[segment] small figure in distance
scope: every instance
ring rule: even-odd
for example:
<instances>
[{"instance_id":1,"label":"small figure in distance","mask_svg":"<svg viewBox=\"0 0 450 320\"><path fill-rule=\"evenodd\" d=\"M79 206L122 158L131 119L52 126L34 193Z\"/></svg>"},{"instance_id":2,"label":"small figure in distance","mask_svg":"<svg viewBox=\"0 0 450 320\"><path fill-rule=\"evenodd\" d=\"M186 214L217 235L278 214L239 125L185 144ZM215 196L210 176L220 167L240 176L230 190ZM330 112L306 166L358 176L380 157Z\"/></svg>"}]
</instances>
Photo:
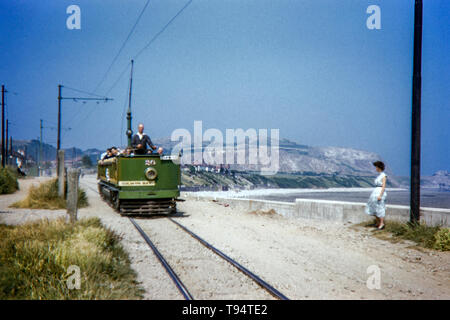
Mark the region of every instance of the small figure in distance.
<instances>
[{"instance_id":1,"label":"small figure in distance","mask_svg":"<svg viewBox=\"0 0 450 320\"><path fill-rule=\"evenodd\" d=\"M150 153L157 148L152 142L149 136L145 133L144 132L144 126L141 122L138 126L138 132L133 136L131 144L134 149L135 147L135 154L143 154ZM147 150L147 144L150 148L149 153Z\"/></svg>"},{"instance_id":2,"label":"small figure in distance","mask_svg":"<svg viewBox=\"0 0 450 320\"><path fill-rule=\"evenodd\" d=\"M158 154L162 155L163 151L163 148L161 147L159 147L157 151Z\"/></svg>"}]
</instances>

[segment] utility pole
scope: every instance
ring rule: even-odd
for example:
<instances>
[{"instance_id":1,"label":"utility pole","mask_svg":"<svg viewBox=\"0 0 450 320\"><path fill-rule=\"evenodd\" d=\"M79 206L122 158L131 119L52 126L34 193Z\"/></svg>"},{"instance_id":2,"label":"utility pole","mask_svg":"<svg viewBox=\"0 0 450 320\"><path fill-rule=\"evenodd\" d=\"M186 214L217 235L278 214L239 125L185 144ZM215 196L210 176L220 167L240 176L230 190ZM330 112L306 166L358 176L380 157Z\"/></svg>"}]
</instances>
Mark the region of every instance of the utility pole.
<instances>
[{"instance_id":1,"label":"utility pole","mask_svg":"<svg viewBox=\"0 0 450 320\"><path fill-rule=\"evenodd\" d=\"M113 100L113 99L105 97L100 98L96 98L74 97L63 97L62 94L62 85L58 85L58 110L57 141L57 172L58 178L61 171L62 172L59 167L60 165L59 157L58 156L58 152L61 148L61 106L62 100L72 100L76 101L78 100L82 101L93 100L97 101L101 100L106 102L109 101Z\"/></svg>"},{"instance_id":2,"label":"utility pole","mask_svg":"<svg viewBox=\"0 0 450 320\"><path fill-rule=\"evenodd\" d=\"M5 142L5 164L7 165L9 164L8 157L9 159L8 144L8 138L9 124L9 120L6 120L6 125Z\"/></svg>"},{"instance_id":3,"label":"utility pole","mask_svg":"<svg viewBox=\"0 0 450 320\"><path fill-rule=\"evenodd\" d=\"M422 49L422 22L423 4L422 0L415 0L414 19L414 45L413 68L413 80L412 103L412 118L411 163L410 208L410 222L414 224L418 223L420 219L420 171L421 149L421 71Z\"/></svg>"},{"instance_id":4,"label":"utility pole","mask_svg":"<svg viewBox=\"0 0 450 320\"><path fill-rule=\"evenodd\" d=\"M1 154L2 166L4 169L6 161L5 152L5 134L4 136L5 130L5 121L4 117L5 111L5 105L4 101L5 95L5 87L6 86L2 85L2 98L1 105L2 103L1 114L2 112L1 117L2 124L1 125L2 129L1 140L2 138L1 145Z\"/></svg>"},{"instance_id":5,"label":"utility pole","mask_svg":"<svg viewBox=\"0 0 450 320\"><path fill-rule=\"evenodd\" d=\"M57 175L59 178L60 168L60 163L58 155L58 153L60 149L61 128L61 104L62 96L61 98L62 85L58 85L58 113L57 132Z\"/></svg>"},{"instance_id":6,"label":"utility pole","mask_svg":"<svg viewBox=\"0 0 450 320\"><path fill-rule=\"evenodd\" d=\"M43 161L42 156L42 150L43 128L43 121L44 120L40 119L40 131L39 154L38 171L38 176L40 176L40 174L41 162Z\"/></svg>"},{"instance_id":7,"label":"utility pole","mask_svg":"<svg viewBox=\"0 0 450 320\"><path fill-rule=\"evenodd\" d=\"M131 147L132 131L132 125L131 106L132 86L133 68L134 64L134 60L131 60L131 72L130 76L129 95L129 101L127 113L127 130L126 134L128 139L128 147Z\"/></svg>"},{"instance_id":8,"label":"utility pole","mask_svg":"<svg viewBox=\"0 0 450 320\"><path fill-rule=\"evenodd\" d=\"M10 141L9 145L10 149L10 153L8 153L12 156L14 156L13 153L13 140L11 135L10 137Z\"/></svg>"}]
</instances>

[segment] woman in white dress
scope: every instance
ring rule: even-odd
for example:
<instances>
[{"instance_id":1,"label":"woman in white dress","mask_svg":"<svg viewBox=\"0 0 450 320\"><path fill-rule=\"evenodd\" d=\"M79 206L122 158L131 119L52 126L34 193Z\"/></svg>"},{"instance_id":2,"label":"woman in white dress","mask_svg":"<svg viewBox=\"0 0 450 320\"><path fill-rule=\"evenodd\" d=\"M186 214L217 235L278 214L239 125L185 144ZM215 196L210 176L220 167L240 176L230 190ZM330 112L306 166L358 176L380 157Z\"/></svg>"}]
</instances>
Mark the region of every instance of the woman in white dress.
<instances>
[{"instance_id":1,"label":"woman in white dress","mask_svg":"<svg viewBox=\"0 0 450 320\"><path fill-rule=\"evenodd\" d=\"M387 175L384 172L385 167L384 163L380 161L377 161L372 164L376 167L377 172L379 172L378 176L375 180L375 188L371 194L367 203L365 210L366 214L375 216L376 220L376 226L379 230L384 229L385 225L384 223L385 211L385 201L387 194L385 190L386 186Z\"/></svg>"}]
</instances>

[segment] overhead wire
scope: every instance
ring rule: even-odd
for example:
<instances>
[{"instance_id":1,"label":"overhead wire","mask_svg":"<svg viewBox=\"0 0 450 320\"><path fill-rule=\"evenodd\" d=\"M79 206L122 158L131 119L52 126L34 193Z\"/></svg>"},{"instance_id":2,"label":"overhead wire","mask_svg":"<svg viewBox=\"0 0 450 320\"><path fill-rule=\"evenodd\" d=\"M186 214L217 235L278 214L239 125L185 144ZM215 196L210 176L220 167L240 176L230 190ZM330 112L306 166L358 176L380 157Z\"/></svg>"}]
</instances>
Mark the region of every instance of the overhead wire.
<instances>
[{"instance_id":1,"label":"overhead wire","mask_svg":"<svg viewBox=\"0 0 450 320\"><path fill-rule=\"evenodd\" d=\"M97 85L94 91L95 93L101 85L105 80L112 67L114 64L130 38L140 20L148 5L150 1L151 0L147 0L147 1L142 9L133 26L129 32L126 38L122 44L119 50L113 59L103 76L100 81Z\"/></svg>"},{"instance_id":2,"label":"overhead wire","mask_svg":"<svg viewBox=\"0 0 450 320\"><path fill-rule=\"evenodd\" d=\"M136 60L153 42L157 40L160 35L167 29L169 25L171 25L176 18L193 2L193 0L189 0L164 26L163 26L159 31L158 31L142 49L138 51L138 52L133 58L133 60ZM109 94L112 89L116 86L123 76L128 69L131 63L129 61L127 64L113 84L110 88L106 91L105 96Z\"/></svg>"},{"instance_id":3,"label":"overhead wire","mask_svg":"<svg viewBox=\"0 0 450 320\"><path fill-rule=\"evenodd\" d=\"M134 56L133 60L136 60L142 53L144 51L164 32L170 24L172 24L175 19L193 2L193 0L189 0L171 19L167 22L159 32L155 34L153 38Z\"/></svg>"},{"instance_id":4,"label":"overhead wire","mask_svg":"<svg viewBox=\"0 0 450 320\"><path fill-rule=\"evenodd\" d=\"M147 7L150 1L148 0L144 6L134 24L111 63L93 92L89 92L76 89L80 92L93 95L100 97L106 97L118 84L125 74L132 62L128 62L115 80L105 93L104 95L99 95L95 93L103 83L106 79L113 66L129 40ZM134 57L134 60L138 58L153 42L155 42L174 21L194 0L189 0L164 26L160 29ZM80 120L82 121L77 121L76 126L80 123L84 123L91 115L94 112L95 108L93 108ZM70 120L66 125L81 115L79 112L75 117ZM123 120L122 122L122 132L123 130ZM75 88L69 88L73 90ZM124 109L125 111L126 102ZM123 118L124 110L122 116Z\"/></svg>"},{"instance_id":5,"label":"overhead wire","mask_svg":"<svg viewBox=\"0 0 450 320\"><path fill-rule=\"evenodd\" d=\"M106 96L99 95L92 92L90 92L74 88L66 86L65 84L63 87L64 89L68 89L73 91L85 94L92 96L98 97L101 98L106 98Z\"/></svg>"}]
</instances>

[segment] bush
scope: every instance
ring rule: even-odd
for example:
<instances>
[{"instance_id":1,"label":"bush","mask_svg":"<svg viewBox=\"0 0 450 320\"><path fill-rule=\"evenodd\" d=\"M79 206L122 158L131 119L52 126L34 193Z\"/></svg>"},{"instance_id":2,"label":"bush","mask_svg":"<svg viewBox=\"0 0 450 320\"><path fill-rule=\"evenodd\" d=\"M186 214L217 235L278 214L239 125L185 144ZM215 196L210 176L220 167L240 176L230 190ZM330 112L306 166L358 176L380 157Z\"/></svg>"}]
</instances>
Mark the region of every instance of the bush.
<instances>
[{"instance_id":1,"label":"bush","mask_svg":"<svg viewBox=\"0 0 450 320\"><path fill-rule=\"evenodd\" d=\"M48 220L16 226L0 225L0 300L9 299L137 299L141 298L143 291L138 285L135 272L130 268L130 261L120 242L120 238L110 230L103 227L98 218L81 219L74 224L65 223L64 219ZM78 266L80 271L80 289L69 289L67 281L72 274L68 269L71 265Z\"/></svg>"},{"instance_id":2,"label":"bush","mask_svg":"<svg viewBox=\"0 0 450 320\"><path fill-rule=\"evenodd\" d=\"M412 225L408 223L403 223L395 221L387 221L383 231L378 231L374 234L379 238L384 239L388 239L395 242L399 239L409 240L415 242L422 247L443 251L450 251L450 229L448 228L437 226L428 226L424 223ZM387 238L385 237L391 233L392 238ZM363 223L363 225L368 226L371 224Z\"/></svg>"},{"instance_id":3,"label":"bush","mask_svg":"<svg viewBox=\"0 0 450 320\"><path fill-rule=\"evenodd\" d=\"M48 181L44 182L37 186L31 186L28 194L26 198L18 202L12 204L11 207L18 208L45 209L49 209L53 210L58 209L66 209L66 199L59 197L58 192L58 183L57 179L53 179ZM87 207L88 203L87 196L85 192L82 188L78 188L78 208Z\"/></svg>"},{"instance_id":4,"label":"bush","mask_svg":"<svg viewBox=\"0 0 450 320\"><path fill-rule=\"evenodd\" d=\"M435 242L433 248L437 250L444 251L450 251L450 229L448 228L442 228L434 235L435 238Z\"/></svg>"},{"instance_id":5,"label":"bush","mask_svg":"<svg viewBox=\"0 0 450 320\"><path fill-rule=\"evenodd\" d=\"M19 185L17 180L17 176L13 175L10 169L6 168L0 168L0 194L9 194L13 193L19 189Z\"/></svg>"}]
</instances>

